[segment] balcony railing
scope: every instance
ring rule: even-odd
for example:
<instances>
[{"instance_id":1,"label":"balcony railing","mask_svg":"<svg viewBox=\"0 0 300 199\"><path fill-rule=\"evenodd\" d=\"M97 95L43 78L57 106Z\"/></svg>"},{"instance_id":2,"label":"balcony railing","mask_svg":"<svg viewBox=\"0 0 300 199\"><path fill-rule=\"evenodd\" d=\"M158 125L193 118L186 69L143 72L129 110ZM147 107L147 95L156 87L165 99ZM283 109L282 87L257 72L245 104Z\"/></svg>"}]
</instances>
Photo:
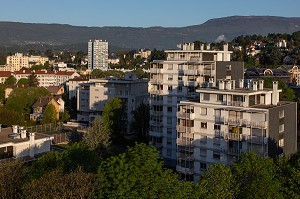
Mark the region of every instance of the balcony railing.
<instances>
[{"instance_id":1,"label":"balcony railing","mask_svg":"<svg viewBox=\"0 0 300 199\"><path fill-rule=\"evenodd\" d=\"M177 125L177 130L178 132L193 133L194 131L194 127L190 127L179 125Z\"/></svg>"},{"instance_id":2,"label":"balcony railing","mask_svg":"<svg viewBox=\"0 0 300 199\"><path fill-rule=\"evenodd\" d=\"M224 132L219 130L215 130L215 137L218 138L224 138Z\"/></svg>"},{"instance_id":3,"label":"balcony railing","mask_svg":"<svg viewBox=\"0 0 300 199\"><path fill-rule=\"evenodd\" d=\"M178 118L189 119L195 119L195 113L191 113L177 112L177 116Z\"/></svg>"},{"instance_id":4,"label":"balcony railing","mask_svg":"<svg viewBox=\"0 0 300 199\"><path fill-rule=\"evenodd\" d=\"M198 70L194 70L188 69L190 70L183 70L184 75L198 75L198 73L199 75Z\"/></svg>"},{"instance_id":5,"label":"balcony railing","mask_svg":"<svg viewBox=\"0 0 300 199\"><path fill-rule=\"evenodd\" d=\"M245 107L244 102L240 101L227 101L227 105L230 106L244 107L244 105Z\"/></svg>"},{"instance_id":6,"label":"balcony railing","mask_svg":"<svg viewBox=\"0 0 300 199\"><path fill-rule=\"evenodd\" d=\"M258 136L248 136L248 142L252 143L261 144L267 144L267 138L266 137Z\"/></svg>"},{"instance_id":7,"label":"balcony railing","mask_svg":"<svg viewBox=\"0 0 300 199\"><path fill-rule=\"evenodd\" d=\"M237 140L238 141L243 139L243 135L242 134L234 133L227 133L225 136L226 139L235 140Z\"/></svg>"},{"instance_id":8,"label":"balcony railing","mask_svg":"<svg viewBox=\"0 0 300 199\"><path fill-rule=\"evenodd\" d=\"M150 91L149 89L150 94L155 94L160 95L158 94L163 94L163 90L150 89Z\"/></svg>"},{"instance_id":9,"label":"balcony railing","mask_svg":"<svg viewBox=\"0 0 300 199\"><path fill-rule=\"evenodd\" d=\"M224 118L224 124L226 124L238 126L246 126L250 127L250 126L254 128L267 128L267 122L265 121L249 121L245 119L226 118Z\"/></svg>"},{"instance_id":10,"label":"balcony railing","mask_svg":"<svg viewBox=\"0 0 300 199\"><path fill-rule=\"evenodd\" d=\"M159 126L159 127L163 126L162 121L161 122L159 121L151 121L151 119L149 123L151 127L152 126Z\"/></svg>"},{"instance_id":11,"label":"balcony railing","mask_svg":"<svg viewBox=\"0 0 300 199\"><path fill-rule=\"evenodd\" d=\"M163 80L161 79L152 78L154 79L150 79L149 82L152 84L162 84L163 82Z\"/></svg>"},{"instance_id":12,"label":"balcony railing","mask_svg":"<svg viewBox=\"0 0 300 199\"><path fill-rule=\"evenodd\" d=\"M177 138L176 143L181 146L192 146L193 141L188 139Z\"/></svg>"},{"instance_id":13,"label":"balcony railing","mask_svg":"<svg viewBox=\"0 0 300 199\"><path fill-rule=\"evenodd\" d=\"M219 116L215 116L215 123L218 124L223 124L224 122L224 117Z\"/></svg>"},{"instance_id":14,"label":"balcony railing","mask_svg":"<svg viewBox=\"0 0 300 199\"><path fill-rule=\"evenodd\" d=\"M192 161L194 160L194 154L182 153L177 153L177 155L178 159Z\"/></svg>"},{"instance_id":15,"label":"balcony railing","mask_svg":"<svg viewBox=\"0 0 300 199\"><path fill-rule=\"evenodd\" d=\"M176 168L177 172L185 174L193 174L193 172L194 168L188 168L177 165Z\"/></svg>"}]
</instances>

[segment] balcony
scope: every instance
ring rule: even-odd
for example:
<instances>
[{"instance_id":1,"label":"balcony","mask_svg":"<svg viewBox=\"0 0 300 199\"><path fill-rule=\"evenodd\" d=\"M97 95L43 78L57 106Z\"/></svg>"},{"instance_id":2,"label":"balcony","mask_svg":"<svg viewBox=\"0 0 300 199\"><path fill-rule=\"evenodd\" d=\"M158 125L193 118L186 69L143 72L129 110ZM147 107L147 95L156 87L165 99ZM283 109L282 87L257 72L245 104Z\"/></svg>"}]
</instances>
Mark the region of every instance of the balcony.
<instances>
[{"instance_id":1,"label":"balcony","mask_svg":"<svg viewBox=\"0 0 300 199\"><path fill-rule=\"evenodd\" d=\"M177 155L178 159L190 161L193 161L194 159L194 154L184 153L177 153Z\"/></svg>"},{"instance_id":2,"label":"balcony","mask_svg":"<svg viewBox=\"0 0 300 199\"><path fill-rule=\"evenodd\" d=\"M224 124L224 117L216 116L215 117L215 123L218 124Z\"/></svg>"},{"instance_id":3,"label":"balcony","mask_svg":"<svg viewBox=\"0 0 300 199\"><path fill-rule=\"evenodd\" d=\"M151 78L149 82L152 84L161 84L164 82L162 81L164 80L160 79L153 78L152 80Z\"/></svg>"},{"instance_id":4,"label":"balcony","mask_svg":"<svg viewBox=\"0 0 300 199\"><path fill-rule=\"evenodd\" d=\"M176 171L180 173L187 174L193 174L193 172L194 168L188 168L177 165L176 167Z\"/></svg>"},{"instance_id":5,"label":"balcony","mask_svg":"<svg viewBox=\"0 0 300 199\"><path fill-rule=\"evenodd\" d=\"M194 127L190 127L179 125L177 125L177 130L178 132L193 133L194 131Z\"/></svg>"},{"instance_id":6,"label":"balcony","mask_svg":"<svg viewBox=\"0 0 300 199\"><path fill-rule=\"evenodd\" d=\"M151 100L150 103L151 105L155 105L162 106L163 104L163 100Z\"/></svg>"},{"instance_id":7,"label":"balcony","mask_svg":"<svg viewBox=\"0 0 300 199\"><path fill-rule=\"evenodd\" d=\"M215 130L215 137L218 138L224 138L224 132L219 130Z\"/></svg>"},{"instance_id":8,"label":"balcony","mask_svg":"<svg viewBox=\"0 0 300 199\"><path fill-rule=\"evenodd\" d=\"M245 103L241 101L227 101L227 105L229 106L244 107L245 105Z\"/></svg>"},{"instance_id":9,"label":"balcony","mask_svg":"<svg viewBox=\"0 0 300 199\"><path fill-rule=\"evenodd\" d=\"M189 113L181 112L177 112L177 117L179 118L188 119L192 120L195 119L195 113Z\"/></svg>"},{"instance_id":10,"label":"balcony","mask_svg":"<svg viewBox=\"0 0 300 199\"><path fill-rule=\"evenodd\" d=\"M176 145L185 146L192 146L193 141L189 139L177 138L176 142L178 144Z\"/></svg>"},{"instance_id":11,"label":"balcony","mask_svg":"<svg viewBox=\"0 0 300 199\"><path fill-rule=\"evenodd\" d=\"M183 71L184 75L197 75L200 73L196 70L185 70Z\"/></svg>"},{"instance_id":12,"label":"balcony","mask_svg":"<svg viewBox=\"0 0 300 199\"><path fill-rule=\"evenodd\" d=\"M161 73L162 71L162 69L158 68L150 68L150 73Z\"/></svg>"},{"instance_id":13,"label":"balcony","mask_svg":"<svg viewBox=\"0 0 300 199\"><path fill-rule=\"evenodd\" d=\"M228 118L224 118L224 124L227 124L237 126L243 126L257 128L267 128L267 122L265 121L249 121L245 119Z\"/></svg>"},{"instance_id":14,"label":"balcony","mask_svg":"<svg viewBox=\"0 0 300 199\"><path fill-rule=\"evenodd\" d=\"M163 94L163 90L150 89L149 92L151 94L162 95Z\"/></svg>"},{"instance_id":15,"label":"balcony","mask_svg":"<svg viewBox=\"0 0 300 199\"><path fill-rule=\"evenodd\" d=\"M226 139L239 141L243 139L244 136L242 134L232 133L228 133L225 135Z\"/></svg>"},{"instance_id":16,"label":"balcony","mask_svg":"<svg viewBox=\"0 0 300 199\"><path fill-rule=\"evenodd\" d=\"M267 144L267 140L268 138L260 136L248 136L248 141L249 143L258 144Z\"/></svg>"},{"instance_id":17,"label":"balcony","mask_svg":"<svg viewBox=\"0 0 300 199\"><path fill-rule=\"evenodd\" d=\"M227 152L226 150L227 154L236 156L240 156L242 152L243 151L237 148L228 148Z\"/></svg>"},{"instance_id":18,"label":"balcony","mask_svg":"<svg viewBox=\"0 0 300 199\"><path fill-rule=\"evenodd\" d=\"M150 120L149 124L151 125L149 126L153 126L162 127L163 125L161 121L154 121Z\"/></svg>"},{"instance_id":19,"label":"balcony","mask_svg":"<svg viewBox=\"0 0 300 199\"><path fill-rule=\"evenodd\" d=\"M155 116L162 116L163 114L163 112L162 111L158 111L150 110L150 115Z\"/></svg>"}]
</instances>

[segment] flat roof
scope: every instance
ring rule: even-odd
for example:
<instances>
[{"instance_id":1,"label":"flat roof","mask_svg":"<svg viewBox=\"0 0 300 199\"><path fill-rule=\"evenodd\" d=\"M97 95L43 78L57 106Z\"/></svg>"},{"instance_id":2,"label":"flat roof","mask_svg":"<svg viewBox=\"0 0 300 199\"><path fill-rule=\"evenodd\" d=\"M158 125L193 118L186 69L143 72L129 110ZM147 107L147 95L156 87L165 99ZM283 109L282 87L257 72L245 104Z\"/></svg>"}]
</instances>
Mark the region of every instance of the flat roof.
<instances>
[{"instance_id":1,"label":"flat roof","mask_svg":"<svg viewBox=\"0 0 300 199\"><path fill-rule=\"evenodd\" d=\"M195 90L200 93L200 92L204 93L202 92L208 93L206 92L215 93L234 93L249 94L253 93L254 95L254 93L269 92L274 90L271 88L265 88L262 90L257 89L257 90L241 88L237 88L229 90L227 89L219 89L215 87L211 88L202 88ZM282 90L280 89L277 90L280 92L282 92Z\"/></svg>"},{"instance_id":2,"label":"flat roof","mask_svg":"<svg viewBox=\"0 0 300 199\"><path fill-rule=\"evenodd\" d=\"M18 138L14 139L8 136L8 135L13 134L12 128L2 128L1 132L0 133L0 144L3 144L11 142L12 143L19 143L29 141L29 139L28 138L22 139L23 138ZM48 135L39 133L35 133L35 140L37 140L45 138L49 138L52 136Z\"/></svg>"}]
</instances>

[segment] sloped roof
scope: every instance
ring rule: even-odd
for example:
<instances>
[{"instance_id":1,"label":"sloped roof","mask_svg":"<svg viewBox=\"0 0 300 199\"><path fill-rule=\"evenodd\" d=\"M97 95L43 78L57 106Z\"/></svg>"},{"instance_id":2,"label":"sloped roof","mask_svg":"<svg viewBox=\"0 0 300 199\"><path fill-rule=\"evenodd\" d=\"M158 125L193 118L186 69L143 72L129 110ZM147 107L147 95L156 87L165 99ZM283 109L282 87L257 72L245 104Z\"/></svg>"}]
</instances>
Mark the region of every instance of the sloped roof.
<instances>
[{"instance_id":1,"label":"sloped roof","mask_svg":"<svg viewBox=\"0 0 300 199\"><path fill-rule=\"evenodd\" d=\"M59 86L50 86L46 89L51 93L56 93L63 87Z\"/></svg>"},{"instance_id":2,"label":"sloped roof","mask_svg":"<svg viewBox=\"0 0 300 199\"><path fill-rule=\"evenodd\" d=\"M13 75L13 73L9 71L0 71L0 77L8 77L12 75Z\"/></svg>"}]
</instances>

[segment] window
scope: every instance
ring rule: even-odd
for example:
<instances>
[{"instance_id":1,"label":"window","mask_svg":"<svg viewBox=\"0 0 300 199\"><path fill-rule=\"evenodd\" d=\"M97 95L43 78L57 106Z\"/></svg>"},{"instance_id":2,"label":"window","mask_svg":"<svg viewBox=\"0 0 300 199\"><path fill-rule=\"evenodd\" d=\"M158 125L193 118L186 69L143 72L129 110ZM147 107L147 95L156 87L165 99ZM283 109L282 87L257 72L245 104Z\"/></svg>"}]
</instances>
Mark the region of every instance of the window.
<instances>
[{"instance_id":1,"label":"window","mask_svg":"<svg viewBox=\"0 0 300 199\"><path fill-rule=\"evenodd\" d=\"M172 107L167 107L167 112L172 112Z\"/></svg>"},{"instance_id":2,"label":"window","mask_svg":"<svg viewBox=\"0 0 300 199\"><path fill-rule=\"evenodd\" d=\"M178 86L177 89L178 92L182 92L182 86Z\"/></svg>"},{"instance_id":3,"label":"window","mask_svg":"<svg viewBox=\"0 0 300 199\"><path fill-rule=\"evenodd\" d=\"M207 115L207 108L201 108L200 112L201 110L200 114L203 115Z\"/></svg>"},{"instance_id":4,"label":"window","mask_svg":"<svg viewBox=\"0 0 300 199\"><path fill-rule=\"evenodd\" d=\"M284 138L280 139L278 143L280 145L278 146L282 148L283 146L284 148L284 139L282 139Z\"/></svg>"},{"instance_id":5,"label":"window","mask_svg":"<svg viewBox=\"0 0 300 199\"><path fill-rule=\"evenodd\" d=\"M167 128L167 134L172 135L172 128Z\"/></svg>"},{"instance_id":6,"label":"window","mask_svg":"<svg viewBox=\"0 0 300 199\"><path fill-rule=\"evenodd\" d=\"M168 64L168 70L172 70L173 68L173 64Z\"/></svg>"},{"instance_id":7,"label":"window","mask_svg":"<svg viewBox=\"0 0 300 199\"><path fill-rule=\"evenodd\" d=\"M206 143L207 141L207 136L201 135L200 138L200 142L202 142Z\"/></svg>"},{"instance_id":8,"label":"window","mask_svg":"<svg viewBox=\"0 0 300 199\"><path fill-rule=\"evenodd\" d=\"M172 117L167 117L167 124L172 124Z\"/></svg>"},{"instance_id":9,"label":"window","mask_svg":"<svg viewBox=\"0 0 300 199\"><path fill-rule=\"evenodd\" d=\"M222 103L223 99L223 95L221 94L217 94L217 101L221 101Z\"/></svg>"},{"instance_id":10,"label":"window","mask_svg":"<svg viewBox=\"0 0 300 199\"><path fill-rule=\"evenodd\" d=\"M219 109L215 109L214 111L214 115L217 116L221 116L221 110Z\"/></svg>"},{"instance_id":11,"label":"window","mask_svg":"<svg viewBox=\"0 0 300 199\"><path fill-rule=\"evenodd\" d=\"M207 129L207 122L201 122L201 128Z\"/></svg>"},{"instance_id":12,"label":"window","mask_svg":"<svg viewBox=\"0 0 300 199\"><path fill-rule=\"evenodd\" d=\"M182 81L182 76L178 76L178 81Z\"/></svg>"},{"instance_id":13,"label":"window","mask_svg":"<svg viewBox=\"0 0 300 199\"><path fill-rule=\"evenodd\" d=\"M168 103L172 103L172 96L167 96L167 99Z\"/></svg>"},{"instance_id":14,"label":"window","mask_svg":"<svg viewBox=\"0 0 300 199\"><path fill-rule=\"evenodd\" d=\"M167 145L172 146L172 138L167 138Z\"/></svg>"},{"instance_id":15,"label":"window","mask_svg":"<svg viewBox=\"0 0 300 199\"><path fill-rule=\"evenodd\" d=\"M284 116L284 110L280 110L279 113L279 118L283 118Z\"/></svg>"},{"instance_id":16,"label":"window","mask_svg":"<svg viewBox=\"0 0 300 199\"><path fill-rule=\"evenodd\" d=\"M215 123L214 128L214 130L220 130L220 125L216 125Z\"/></svg>"},{"instance_id":17,"label":"window","mask_svg":"<svg viewBox=\"0 0 300 199\"><path fill-rule=\"evenodd\" d=\"M173 80L173 75L168 75L168 80L171 81Z\"/></svg>"},{"instance_id":18,"label":"window","mask_svg":"<svg viewBox=\"0 0 300 199\"><path fill-rule=\"evenodd\" d=\"M173 89L172 86L169 85L168 87L168 91L171 91Z\"/></svg>"},{"instance_id":19,"label":"window","mask_svg":"<svg viewBox=\"0 0 300 199\"><path fill-rule=\"evenodd\" d=\"M214 151L213 154L213 159L218 160L220 160L220 152L218 152Z\"/></svg>"},{"instance_id":20,"label":"window","mask_svg":"<svg viewBox=\"0 0 300 199\"><path fill-rule=\"evenodd\" d=\"M200 170L206 170L207 168L207 164L205 163L200 162Z\"/></svg>"},{"instance_id":21,"label":"window","mask_svg":"<svg viewBox=\"0 0 300 199\"><path fill-rule=\"evenodd\" d=\"M207 155L207 150L205 149L200 149L200 156L202 157L206 157Z\"/></svg>"},{"instance_id":22,"label":"window","mask_svg":"<svg viewBox=\"0 0 300 199\"><path fill-rule=\"evenodd\" d=\"M204 93L203 96L203 100L208 100L206 101L210 100L210 95L208 93Z\"/></svg>"},{"instance_id":23,"label":"window","mask_svg":"<svg viewBox=\"0 0 300 199\"><path fill-rule=\"evenodd\" d=\"M169 156L172 156L172 150L171 149L167 149L166 153L168 157Z\"/></svg>"},{"instance_id":24,"label":"window","mask_svg":"<svg viewBox=\"0 0 300 199\"><path fill-rule=\"evenodd\" d=\"M284 130L284 124L280 124L282 125L279 125L279 133L282 133Z\"/></svg>"}]
</instances>

